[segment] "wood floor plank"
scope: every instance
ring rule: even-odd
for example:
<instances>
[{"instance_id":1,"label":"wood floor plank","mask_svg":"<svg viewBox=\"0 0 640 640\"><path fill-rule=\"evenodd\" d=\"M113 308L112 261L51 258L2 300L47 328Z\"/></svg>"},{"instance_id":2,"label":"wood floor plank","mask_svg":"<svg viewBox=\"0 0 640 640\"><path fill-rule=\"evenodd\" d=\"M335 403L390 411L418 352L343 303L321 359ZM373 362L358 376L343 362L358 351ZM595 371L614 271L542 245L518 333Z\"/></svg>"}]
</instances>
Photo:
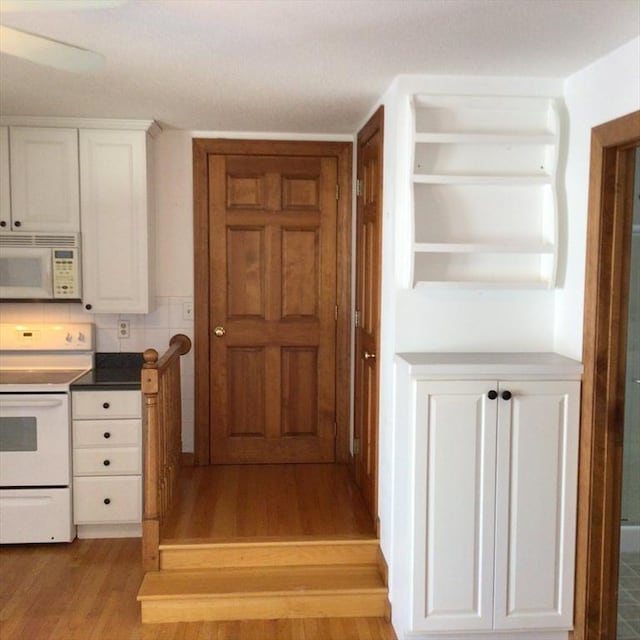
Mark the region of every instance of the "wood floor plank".
<instances>
[{"instance_id":1,"label":"wood floor plank","mask_svg":"<svg viewBox=\"0 0 640 640\"><path fill-rule=\"evenodd\" d=\"M344 635L331 635L338 632L358 640L395 640L393 629L384 619L363 620L345 619L332 626L331 619L221 622L201 622L142 625L136 595L143 576L140 559L141 548L139 539L106 539L102 540L77 540L70 544L38 545L7 545L0 547L0 639L5 640L346 640ZM365 629L375 629L375 634L365 634Z\"/></svg>"},{"instance_id":2,"label":"wood floor plank","mask_svg":"<svg viewBox=\"0 0 640 640\"><path fill-rule=\"evenodd\" d=\"M169 515L162 534L163 539L204 538L220 540L263 537L353 535L374 535L375 529L359 490L351 480L347 466L334 464L292 464L288 465L234 465L182 468L175 508Z\"/></svg>"}]
</instances>

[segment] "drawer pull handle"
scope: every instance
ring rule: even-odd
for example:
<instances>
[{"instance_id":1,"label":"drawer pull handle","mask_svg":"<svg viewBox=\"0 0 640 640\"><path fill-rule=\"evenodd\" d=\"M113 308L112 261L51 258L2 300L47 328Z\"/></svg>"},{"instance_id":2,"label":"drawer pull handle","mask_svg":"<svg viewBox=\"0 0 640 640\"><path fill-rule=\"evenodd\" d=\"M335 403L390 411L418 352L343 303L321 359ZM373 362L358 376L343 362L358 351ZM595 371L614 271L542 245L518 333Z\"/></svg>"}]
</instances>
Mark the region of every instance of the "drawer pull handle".
<instances>
[{"instance_id":1,"label":"drawer pull handle","mask_svg":"<svg viewBox=\"0 0 640 640\"><path fill-rule=\"evenodd\" d=\"M103 461L103 465L105 466L109 466L110 464L110 460L107 459Z\"/></svg>"},{"instance_id":2,"label":"drawer pull handle","mask_svg":"<svg viewBox=\"0 0 640 640\"><path fill-rule=\"evenodd\" d=\"M105 498L103 501L105 505L109 505L111 502L110 498Z\"/></svg>"},{"instance_id":3,"label":"drawer pull handle","mask_svg":"<svg viewBox=\"0 0 640 640\"><path fill-rule=\"evenodd\" d=\"M104 409L109 409L110 405L110 403L108 402L104 402L103 405L102 405Z\"/></svg>"},{"instance_id":4,"label":"drawer pull handle","mask_svg":"<svg viewBox=\"0 0 640 640\"><path fill-rule=\"evenodd\" d=\"M111 436L110 432L105 432L103 435L103 436L105 439L109 439Z\"/></svg>"}]
</instances>

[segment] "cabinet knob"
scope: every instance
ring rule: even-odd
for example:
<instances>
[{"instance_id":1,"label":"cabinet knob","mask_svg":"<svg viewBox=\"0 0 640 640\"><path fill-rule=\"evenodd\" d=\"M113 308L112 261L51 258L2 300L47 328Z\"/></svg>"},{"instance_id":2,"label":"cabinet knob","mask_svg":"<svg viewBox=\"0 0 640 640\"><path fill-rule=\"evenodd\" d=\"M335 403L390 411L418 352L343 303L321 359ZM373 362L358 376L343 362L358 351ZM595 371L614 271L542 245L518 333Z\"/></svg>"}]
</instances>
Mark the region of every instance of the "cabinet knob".
<instances>
[{"instance_id":1,"label":"cabinet knob","mask_svg":"<svg viewBox=\"0 0 640 640\"><path fill-rule=\"evenodd\" d=\"M490 400L495 400L498 396L498 394L496 390L490 390L487 395Z\"/></svg>"},{"instance_id":2,"label":"cabinet knob","mask_svg":"<svg viewBox=\"0 0 640 640\"><path fill-rule=\"evenodd\" d=\"M512 398L512 394L510 391L506 390L502 392L501 396L503 400L507 401L511 399Z\"/></svg>"},{"instance_id":3,"label":"cabinet knob","mask_svg":"<svg viewBox=\"0 0 640 640\"><path fill-rule=\"evenodd\" d=\"M109 409L110 405L110 403L108 402L104 402L103 405L102 405L104 409Z\"/></svg>"},{"instance_id":4,"label":"cabinet knob","mask_svg":"<svg viewBox=\"0 0 640 640\"><path fill-rule=\"evenodd\" d=\"M7 222L3 220L1 221L0 222L0 227L4 227L3 228L7 226Z\"/></svg>"},{"instance_id":5,"label":"cabinet knob","mask_svg":"<svg viewBox=\"0 0 640 640\"><path fill-rule=\"evenodd\" d=\"M16 220L15 222L14 220L14 226L19 228L19 226L20 228L22 223L20 221Z\"/></svg>"},{"instance_id":6,"label":"cabinet knob","mask_svg":"<svg viewBox=\"0 0 640 640\"><path fill-rule=\"evenodd\" d=\"M111 502L110 498L105 498L103 501L105 505L109 505Z\"/></svg>"},{"instance_id":7,"label":"cabinet knob","mask_svg":"<svg viewBox=\"0 0 640 640\"><path fill-rule=\"evenodd\" d=\"M105 466L109 466L110 464L110 460L106 459L103 461L103 465Z\"/></svg>"},{"instance_id":8,"label":"cabinet knob","mask_svg":"<svg viewBox=\"0 0 640 640\"><path fill-rule=\"evenodd\" d=\"M375 360L376 356L376 354L372 352L364 351L364 352L363 356L365 360Z\"/></svg>"},{"instance_id":9,"label":"cabinet knob","mask_svg":"<svg viewBox=\"0 0 640 640\"><path fill-rule=\"evenodd\" d=\"M86 310L90 310L92 309L92 305L90 304L86 304L85 307Z\"/></svg>"},{"instance_id":10,"label":"cabinet knob","mask_svg":"<svg viewBox=\"0 0 640 640\"><path fill-rule=\"evenodd\" d=\"M216 326L214 329L214 333L216 337L223 337L226 333L226 331L224 327L220 326Z\"/></svg>"},{"instance_id":11,"label":"cabinet knob","mask_svg":"<svg viewBox=\"0 0 640 640\"><path fill-rule=\"evenodd\" d=\"M103 436L105 439L109 439L111 436L110 432L105 432L103 435Z\"/></svg>"}]
</instances>

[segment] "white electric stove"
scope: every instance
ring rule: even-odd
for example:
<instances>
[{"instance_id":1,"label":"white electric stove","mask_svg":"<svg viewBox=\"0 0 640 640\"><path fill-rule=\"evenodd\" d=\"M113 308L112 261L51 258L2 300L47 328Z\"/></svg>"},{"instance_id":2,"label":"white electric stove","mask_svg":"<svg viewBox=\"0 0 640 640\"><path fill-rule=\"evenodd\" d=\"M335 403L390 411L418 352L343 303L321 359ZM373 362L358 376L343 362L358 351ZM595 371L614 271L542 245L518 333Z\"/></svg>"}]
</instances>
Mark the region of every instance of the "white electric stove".
<instances>
[{"instance_id":1,"label":"white electric stove","mask_svg":"<svg viewBox=\"0 0 640 640\"><path fill-rule=\"evenodd\" d=\"M73 524L72 498L70 384L94 366L94 327L90 324L0 324L0 543L67 542L75 538L76 530Z\"/></svg>"}]
</instances>

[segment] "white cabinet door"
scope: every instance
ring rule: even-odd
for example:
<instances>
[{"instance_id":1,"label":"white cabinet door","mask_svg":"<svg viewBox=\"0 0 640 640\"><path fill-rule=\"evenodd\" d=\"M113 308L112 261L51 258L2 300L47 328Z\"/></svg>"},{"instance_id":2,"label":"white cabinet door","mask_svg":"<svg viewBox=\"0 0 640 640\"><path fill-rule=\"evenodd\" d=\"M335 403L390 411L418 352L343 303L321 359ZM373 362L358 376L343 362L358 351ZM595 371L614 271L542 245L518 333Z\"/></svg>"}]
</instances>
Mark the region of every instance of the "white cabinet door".
<instances>
[{"instance_id":1,"label":"white cabinet door","mask_svg":"<svg viewBox=\"0 0 640 640\"><path fill-rule=\"evenodd\" d=\"M573 588L580 383L563 381L515 382L501 382L498 412L496 518L495 629L571 629L573 616ZM502 397L503 391L509 391L513 397L505 401Z\"/></svg>"},{"instance_id":2,"label":"white cabinet door","mask_svg":"<svg viewBox=\"0 0 640 640\"><path fill-rule=\"evenodd\" d=\"M77 129L37 127L10 127L10 175L12 218L11 230L18 231L78 232L80 227L79 203L78 150Z\"/></svg>"},{"instance_id":3,"label":"white cabinet door","mask_svg":"<svg viewBox=\"0 0 640 640\"><path fill-rule=\"evenodd\" d=\"M413 619L415 630L490 630L493 624L493 592L496 411L497 402L488 398L488 391L496 389L496 382L417 381L415 508L416 520L414 546L415 570Z\"/></svg>"},{"instance_id":4,"label":"white cabinet door","mask_svg":"<svg viewBox=\"0 0 640 640\"><path fill-rule=\"evenodd\" d=\"M95 313L147 313L149 309L148 185L146 132L140 131L97 130L80 130L80 151L83 255L83 300L85 307Z\"/></svg>"},{"instance_id":5,"label":"white cabinet door","mask_svg":"<svg viewBox=\"0 0 640 640\"><path fill-rule=\"evenodd\" d=\"M0 231L8 231L11 225L10 194L9 146L9 138L8 127L0 127Z\"/></svg>"}]
</instances>

